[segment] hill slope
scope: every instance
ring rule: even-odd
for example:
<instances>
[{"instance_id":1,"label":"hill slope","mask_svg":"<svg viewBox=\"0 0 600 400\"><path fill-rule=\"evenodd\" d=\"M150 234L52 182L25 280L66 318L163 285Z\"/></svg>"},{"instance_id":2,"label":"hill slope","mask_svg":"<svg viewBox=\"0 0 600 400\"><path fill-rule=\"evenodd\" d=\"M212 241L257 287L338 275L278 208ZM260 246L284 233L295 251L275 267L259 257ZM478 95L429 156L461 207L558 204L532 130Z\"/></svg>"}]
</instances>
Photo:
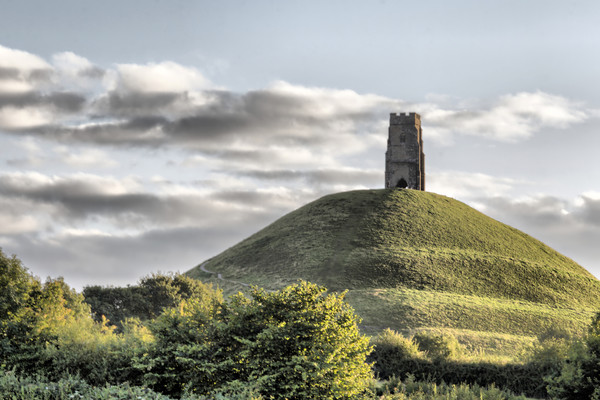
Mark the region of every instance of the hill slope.
<instances>
[{"instance_id":1,"label":"hill slope","mask_svg":"<svg viewBox=\"0 0 600 400\"><path fill-rule=\"evenodd\" d=\"M239 282L277 289L304 279L326 286L331 290L349 290L346 298L362 318L364 332L375 332L387 327L401 331L430 330L449 330L467 345L486 352L511 357L522 347L531 344L535 336L550 330L565 330L577 335L584 332L594 312L600 309L600 282L578 264L524 233L490 218L459 201L432 193L409 190L387 190L383 189L339 193L323 197L290 213L243 241L188 272L189 276L218 284L226 293L246 289Z\"/></svg>"},{"instance_id":2,"label":"hill slope","mask_svg":"<svg viewBox=\"0 0 600 400\"><path fill-rule=\"evenodd\" d=\"M221 273L226 278L275 289L303 278L324 285L333 290L379 288L401 288L424 289L461 294L520 300L575 307L598 307L600 303L600 282L581 266L530 236L488 217L463 203L438 194L409 190L384 190L349 191L326 196L294 211L207 262L204 268ZM191 277L202 277L202 273L197 267L188 272Z\"/></svg>"}]
</instances>

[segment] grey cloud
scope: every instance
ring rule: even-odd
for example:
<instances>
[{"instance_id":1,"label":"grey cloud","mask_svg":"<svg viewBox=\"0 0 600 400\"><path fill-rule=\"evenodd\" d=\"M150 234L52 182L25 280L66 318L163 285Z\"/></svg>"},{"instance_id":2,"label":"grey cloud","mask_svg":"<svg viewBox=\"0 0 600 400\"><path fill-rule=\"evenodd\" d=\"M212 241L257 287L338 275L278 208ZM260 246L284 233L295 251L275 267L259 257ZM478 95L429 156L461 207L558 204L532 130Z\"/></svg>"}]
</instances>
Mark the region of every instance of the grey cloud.
<instances>
[{"instance_id":1,"label":"grey cloud","mask_svg":"<svg viewBox=\"0 0 600 400\"><path fill-rule=\"evenodd\" d=\"M266 90L253 91L243 94L213 90L200 93L207 101L199 105L194 104L187 93L162 93L112 92L92 102L90 107L91 123L78 128L57 125L37 128L31 132L60 140L89 142L108 145L123 145L154 146L166 144L177 145L197 150L213 150L217 146L224 146L236 140L258 145L267 144L285 147L322 145L334 141L333 137L348 133L360 134L347 126L369 125L378 124L383 114L373 109L380 106L370 105L361 110L342 110L334 115L320 115L314 112L323 106L338 107L342 104L323 104L321 99ZM158 127L163 135L149 135L147 131ZM94 125L95 120L106 122ZM140 125L140 121L152 123ZM340 124L346 127L340 130Z\"/></svg>"},{"instance_id":2,"label":"grey cloud","mask_svg":"<svg viewBox=\"0 0 600 400\"><path fill-rule=\"evenodd\" d=\"M104 97L102 97L95 102L95 106L100 110L104 112L108 115L117 116L136 116L140 114L145 115L149 115L154 111L159 113L166 107L170 106L178 99L185 98L185 94L175 93L128 93L112 92Z\"/></svg>"},{"instance_id":3,"label":"grey cloud","mask_svg":"<svg viewBox=\"0 0 600 400\"><path fill-rule=\"evenodd\" d=\"M44 212L56 220L60 220L67 224L101 217L120 227L141 228L151 226L173 227L178 226L210 226L214 224L227 224L228 221L251 220L255 218L271 217L291 207L288 200L278 201L276 196L256 192L252 190L216 193L211 195L190 194L186 195L159 195L148 193L107 193L102 187L108 183L101 181L88 183L80 179L66 179L56 182L37 183L29 181L21 181L18 177L0 176L0 200L30 204L29 215L35 215L37 207L44 206ZM268 205L272 207L259 209L255 207ZM235 203L237 207L232 212L231 205ZM223 204L214 203L218 200Z\"/></svg>"},{"instance_id":4,"label":"grey cloud","mask_svg":"<svg viewBox=\"0 0 600 400\"><path fill-rule=\"evenodd\" d=\"M18 107L37 106L52 106L63 112L68 112L73 113L81 110L86 102L86 98L81 94L70 92L57 92L49 94L43 94L32 92L26 92L28 93L6 94L0 94L0 108L8 106Z\"/></svg>"},{"instance_id":5,"label":"grey cloud","mask_svg":"<svg viewBox=\"0 0 600 400\"><path fill-rule=\"evenodd\" d=\"M237 175L250 177L262 180L275 181L303 180L315 185L328 184L335 184L358 185L370 186L373 182L377 182L381 181L381 171L358 170L336 169L323 169L321 170L245 170L229 171Z\"/></svg>"},{"instance_id":6,"label":"grey cloud","mask_svg":"<svg viewBox=\"0 0 600 400\"><path fill-rule=\"evenodd\" d=\"M14 80L19 79L20 75L20 73L19 69L15 68L0 67L0 80Z\"/></svg>"},{"instance_id":7,"label":"grey cloud","mask_svg":"<svg viewBox=\"0 0 600 400\"><path fill-rule=\"evenodd\" d=\"M32 83L39 83L50 82L55 72L51 69L40 69L22 70L18 68L8 67L0 67L0 80L15 80L26 81Z\"/></svg>"},{"instance_id":8,"label":"grey cloud","mask_svg":"<svg viewBox=\"0 0 600 400\"><path fill-rule=\"evenodd\" d=\"M574 205L570 202L553 196L542 196L526 201L516 201L510 198L498 197L487 199L477 199L482 203L495 215L508 220L512 223L517 224L526 223L530 226L535 226L541 228L554 229L567 231L573 229L600 229L600 200L581 195L579 204Z\"/></svg>"},{"instance_id":9,"label":"grey cloud","mask_svg":"<svg viewBox=\"0 0 600 400\"><path fill-rule=\"evenodd\" d=\"M167 119L159 116L149 116L132 118L124 121L112 122L106 122L99 116L90 119L90 123L82 127L69 127L56 125L37 127L27 131L42 137L55 140L63 143L78 142L112 146L133 146L156 147L165 144L166 140L160 133L154 134L149 134L149 131L156 129L160 130L169 123Z\"/></svg>"},{"instance_id":10,"label":"grey cloud","mask_svg":"<svg viewBox=\"0 0 600 400\"><path fill-rule=\"evenodd\" d=\"M214 115L206 114L208 115L199 115L191 117L186 117L176 121L168 125L167 131L171 133L173 138L185 142L204 140L225 140L227 135L231 135L237 133L242 134L245 130L253 128L248 119L241 115L216 114ZM266 122L265 125L270 125Z\"/></svg>"},{"instance_id":11,"label":"grey cloud","mask_svg":"<svg viewBox=\"0 0 600 400\"><path fill-rule=\"evenodd\" d=\"M53 93L47 96L44 96L43 99L47 99L47 102L62 110L70 112L75 112L81 110L86 101L85 97L79 94L75 93L64 92L62 93Z\"/></svg>"},{"instance_id":12,"label":"grey cloud","mask_svg":"<svg viewBox=\"0 0 600 400\"><path fill-rule=\"evenodd\" d=\"M28 76L27 75L27 80L38 83L47 82L51 81L52 78L55 72L51 69L32 69L34 70L30 70Z\"/></svg>"},{"instance_id":13,"label":"grey cloud","mask_svg":"<svg viewBox=\"0 0 600 400\"><path fill-rule=\"evenodd\" d=\"M68 284L79 289L88 284L113 285L133 284L149 273L160 271L185 271L212 257L252 233L252 228L242 224L238 226L202 228L155 229L140 235L129 236L74 235L57 236L47 239L30 234L14 236L11 241L3 246L3 251L11 254L16 253L26 266L36 275L57 277L62 275Z\"/></svg>"},{"instance_id":14,"label":"grey cloud","mask_svg":"<svg viewBox=\"0 0 600 400\"><path fill-rule=\"evenodd\" d=\"M583 195L581 198L582 204L574 211L573 215L580 221L585 224L592 225L600 229L600 199L593 199Z\"/></svg>"},{"instance_id":15,"label":"grey cloud","mask_svg":"<svg viewBox=\"0 0 600 400\"><path fill-rule=\"evenodd\" d=\"M481 198L477 200L486 206L486 212L493 216L506 222L510 225L516 225L525 223L529 226L544 227L550 227L565 226L569 221L573 217L561 211L568 208L568 203L564 200L550 196L543 196L527 201L516 201L510 198L500 196L491 198Z\"/></svg>"},{"instance_id":16,"label":"grey cloud","mask_svg":"<svg viewBox=\"0 0 600 400\"><path fill-rule=\"evenodd\" d=\"M96 66L91 66L93 67L86 68L79 71L78 70L78 75L85 78L95 79L99 79L103 78L106 74L105 70L101 68Z\"/></svg>"}]
</instances>

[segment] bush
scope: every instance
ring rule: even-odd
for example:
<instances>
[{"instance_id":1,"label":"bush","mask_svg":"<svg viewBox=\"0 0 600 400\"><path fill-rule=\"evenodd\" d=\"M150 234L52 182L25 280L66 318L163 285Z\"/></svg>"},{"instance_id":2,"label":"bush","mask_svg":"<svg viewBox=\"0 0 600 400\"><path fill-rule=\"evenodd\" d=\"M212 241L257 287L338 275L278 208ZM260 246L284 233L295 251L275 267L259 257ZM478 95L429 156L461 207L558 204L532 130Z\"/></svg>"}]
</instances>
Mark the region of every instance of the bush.
<instances>
[{"instance_id":1,"label":"bush","mask_svg":"<svg viewBox=\"0 0 600 400\"><path fill-rule=\"evenodd\" d=\"M21 400L118 400L171 400L170 398L146 388L130 386L126 384L115 386L111 385L93 386L81 379L73 376L68 376L57 381L50 381L43 377L21 377L10 372L0 370L0 391L2 399Z\"/></svg>"},{"instance_id":2,"label":"bush","mask_svg":"<svg viewBox=\"0 0 600 400\"><path fill-rule=\"evenodd\" d=\"M395 377L404 378L409 375L414 376L417 380L440 384L444 382L448 384L459 384L466 383L483 387L494 385L518 393L522 393L534 397L546 397L546 385L543 377L548 371L536 363L502 365L482 362L472 363L440 358L432 360L421 350L416 342L390 330L386 330L371 340L375 348L369 359L374 362L375 371L381 379L389 379Z\"/></svg>"},{"instance_id":3,"label":"bush","mask_svg":"<svg viewBox=\"0 0 600 400\"><path fill-rule=\"evenodd\" d=\"M138 365L146 371L145 377L147 384L164 393L178 395L184 391L205 394L231 389L231 385L252 385L252 389L269 398L280 399L302 399L306 398L341 399L350 398L366 390L372 377L370 366L364 361L370 350L367 339L358 332L358 318L351 307L343 301L343 295L325 294L326 289L305 281L275 292L268 292L254 287L249 298L241 294L232 297L229 303L207 307L192 303L182 303L181 307L165 311L151 327L156 337L156 345Z\"/></svg>"},{"instance_id":4,"label":"bush","mask_svg":"<svg viewBox=\"0 0 600 400\"><path fill-rule=\"evenodd\" d=\"M419 350L424 351L430 359L435 361L446 360L459 357L464 351L463 347L454 336L446 334L442 335L438 335L424 332L414 335L414 339L418 346Z\"/></svg>"},{"instance_id":5,"label":"bush","mask_svg":"<svg viewBox=\"0 0 600 400\"><path fill-rule=\"evenodd\" d=\"M403 371L408 370L424 358L424 354L420 351L416 342L403 336L403 335L388 328L376 336L372 338L371 342L374 346L374 350L369 357L369 362L374 362L375 370L381 378L385 379L393 376Z\"/></svg>"},{"instance_id":6,"label":"bush","mask_svg":"<svg viewBox=\"0 0 600 400\"><path fill-rule=\"evenodd\" d=\"M182 301L203 296L206 292L211 292L222 301L221 290L215 289L210 285L181 274L153 274L140 279L139 285L123 287L86 286L83 291L86 302L90 305L95 320L100 323L105 316L117 327L117 332L121 332L123 328L122 323L129 318L137 318L143 322L154 319L160 315L164 309L175 307Z\"/></svg>"},{"instance_id":7,"label":"bush","mask_svg":"<svg viewBox=\"0 0 600 400\"><path fill-rule=\"evenodd\" d=\"M566 361L562 365L560 372L548 377L548 393L554 398L561 400L572 400L579 399L583 400L592 399L600 399L600 312L595 316L589 329L588 334L584 341L575 343L570 347Z\"/></svg>"},{"instance_id":8,"label":"bush","mask_svg":"<svg viewBox=\"0 0 600 400\"><path fill-rule=\"evenodd\" d=\"M478 385L468 385L463 383L456 385L455 384L437 383L429 381L416 381L411 374L406 380L392 379L381 387L378 394L380 395L379 400L526 400L525 396L516 396L509 391L496 388L492 385L487 387L482 387Z\"/></svg>"}]
</instances>

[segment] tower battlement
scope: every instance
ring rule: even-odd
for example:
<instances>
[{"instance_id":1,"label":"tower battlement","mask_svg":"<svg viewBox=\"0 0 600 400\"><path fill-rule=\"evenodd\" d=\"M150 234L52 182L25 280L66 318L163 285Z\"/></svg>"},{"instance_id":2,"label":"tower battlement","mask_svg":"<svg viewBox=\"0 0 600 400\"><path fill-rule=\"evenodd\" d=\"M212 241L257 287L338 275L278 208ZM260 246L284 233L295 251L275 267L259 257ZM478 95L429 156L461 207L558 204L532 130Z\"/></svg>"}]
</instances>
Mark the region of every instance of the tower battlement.
<instances>
[{"instance_id":1,"label":"tower battlement","mask_svg":"<svg viewBox=\"0 0 600 400\"><path fill-rule=\"evenodd\" d=\"M423 150L423 144L421 126L421 119L419 114L412 112L410 113L390 113L390 121L388 143L386 154L386 161L385 184L385 188L407 188L425 191L425 156Z\"/></svg>"},{"instance_id":2,"label":"tower battlement","mask_svg":"<svg viewBox=\"0 0 600 400\"><path fill-rule=\"evenodd\" d=\"M420 115L416 113L412 112L410 113L390 113L390 125L416 124L420 124Z\"/></svg>"}]
</instances>

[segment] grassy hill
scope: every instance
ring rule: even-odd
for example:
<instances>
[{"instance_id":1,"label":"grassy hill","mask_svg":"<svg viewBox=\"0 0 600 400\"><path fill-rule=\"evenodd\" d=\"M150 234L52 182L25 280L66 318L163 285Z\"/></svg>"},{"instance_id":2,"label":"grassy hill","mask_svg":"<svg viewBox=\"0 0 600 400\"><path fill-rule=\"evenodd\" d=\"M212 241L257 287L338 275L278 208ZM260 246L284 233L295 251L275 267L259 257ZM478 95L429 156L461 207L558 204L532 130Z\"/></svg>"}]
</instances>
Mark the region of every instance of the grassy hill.
<instances>
[{"instance_id":1,"label":"grassy hill","mask_svg":"<svg viewBox=\"0 0 600 400\"><path fill-rule=\"evenodd\" d=\"M428 192L383 189L346 192L326 196L298 209L203 264L205 269L221 274L224 279L258 285L270 289L276 289L303 279L324 285L332 290L349 290L348 299L363 318L366 329L376 330L389 326L398 330L444 328L522 335L535 335L544 329L560 326L575 332L583 330L595 309L600 309L600 282L581 266L530 236L495 220L454 199ZM239 286L203 272L198 266L187 274L203 280L213 280L227 291L239 290Z\"/></svg>"}]
</instances>

